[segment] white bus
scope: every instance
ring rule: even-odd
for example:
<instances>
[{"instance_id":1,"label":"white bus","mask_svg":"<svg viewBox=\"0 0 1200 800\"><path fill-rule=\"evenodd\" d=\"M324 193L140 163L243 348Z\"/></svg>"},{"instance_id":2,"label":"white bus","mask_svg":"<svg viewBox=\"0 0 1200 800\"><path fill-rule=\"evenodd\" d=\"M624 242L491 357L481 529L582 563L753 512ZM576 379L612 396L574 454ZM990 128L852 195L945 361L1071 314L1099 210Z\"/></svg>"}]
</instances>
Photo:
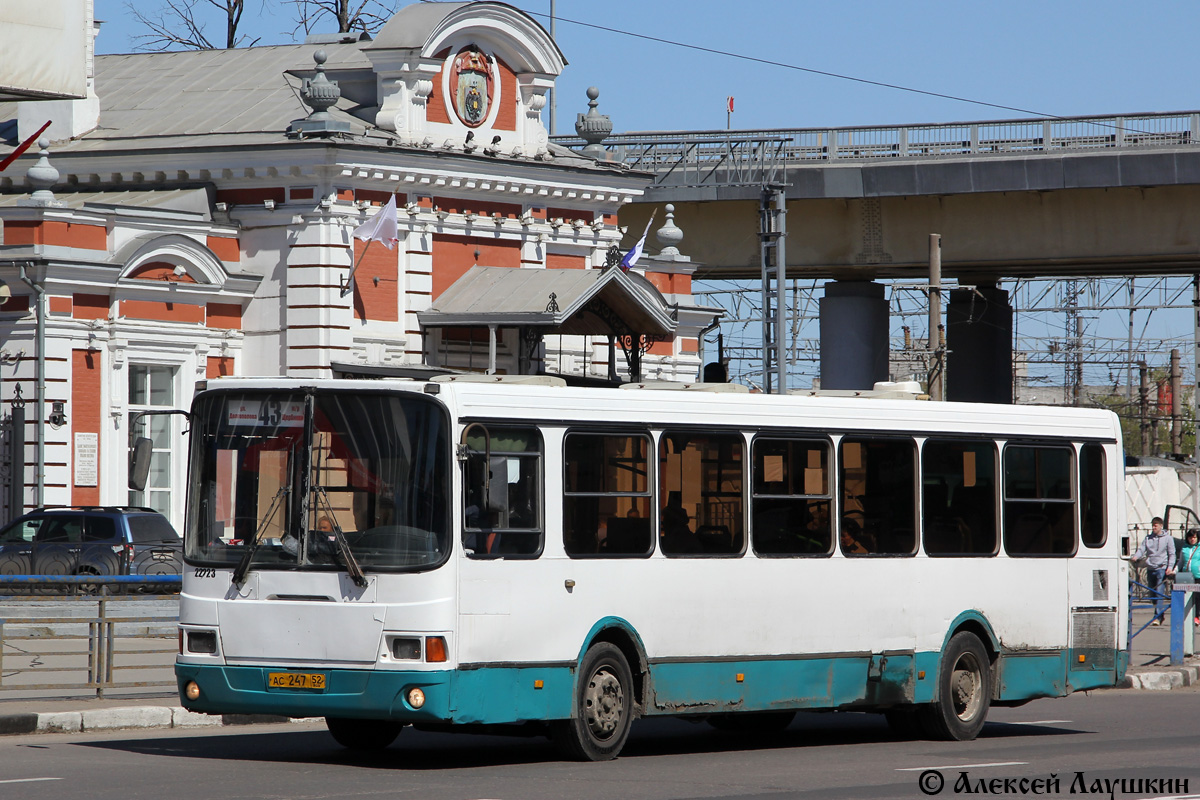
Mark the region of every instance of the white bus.
<instances>
[{"instance_id":1,"label":"white bus","mask_svg":"<svg viewBox=\"0 0 1200 800\"><path fill-rule=\"evenodd\" d=\"M989 709L1116 683L1125 673L1127 565L1120 557L1123 458L1117 417L1105 411L878 399L754 395L696 385L689 390L572 388L553 378L489 378L429 381L213 379L194 401L177 680L184 706L197 712L323 716L338 743L358 750L387 747L405 725L470 729L516 722L546 732L569 757L598 761L618 755L636 718L655 715L699 716L725 729L781 729L800 708L875 711L908 734L962 740L977 736Z\"/></svg>"}]
</instances>

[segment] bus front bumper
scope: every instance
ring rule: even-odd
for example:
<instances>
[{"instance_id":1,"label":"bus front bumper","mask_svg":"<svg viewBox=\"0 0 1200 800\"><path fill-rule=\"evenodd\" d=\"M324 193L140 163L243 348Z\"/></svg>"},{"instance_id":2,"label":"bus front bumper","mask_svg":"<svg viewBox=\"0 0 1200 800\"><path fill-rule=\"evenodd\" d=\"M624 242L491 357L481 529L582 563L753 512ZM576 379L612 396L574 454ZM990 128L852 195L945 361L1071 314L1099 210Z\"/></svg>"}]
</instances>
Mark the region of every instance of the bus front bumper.
<instances>
[{"instance_id":1,"label":"bus front bumper","mask_svg":"<svg viewBox=\"0 0 1200 800\"><path fill-rule=\"evenodd\" d=\"M266 667L177 664L175 670L182 706L190 711L212 714L265 714L297 718L325 716L372 719L389 719L406 722L441 722L450 720L450 671L413 671L330 669L300 670ZM278 688L269 686L269 675L281 673L299 673L324 676L322 688ZM188 697L188 685L195 682L199 695L193 700ZM424 700L418 709L413 699Z\"/></svg>"}]
</instances>

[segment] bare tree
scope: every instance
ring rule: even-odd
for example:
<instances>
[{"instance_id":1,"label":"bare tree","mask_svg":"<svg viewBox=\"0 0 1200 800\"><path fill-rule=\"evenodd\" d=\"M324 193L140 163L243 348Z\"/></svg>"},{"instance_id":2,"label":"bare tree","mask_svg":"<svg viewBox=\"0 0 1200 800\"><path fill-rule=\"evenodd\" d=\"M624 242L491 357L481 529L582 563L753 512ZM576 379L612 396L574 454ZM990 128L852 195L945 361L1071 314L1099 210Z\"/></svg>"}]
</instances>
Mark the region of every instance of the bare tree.
<instances>
[{"instance_id":1,"label":"bare tree","mask_svg":"<svg viewBox=\"0 0 1200 800\"><path fill-rule=\"evenodd\" d=\"M132 2L127 2L126 7L136 20L148 29L149 33L134 36L138 43L135 49L142 50L165 51L175 49L214 49L252 46L258 42L260 37L247 41L247 37L238 35L238 27L241 21L246 0L164 0L156 11L147 13L137 9ZM224 18L226 33L224 44L215 44L205 32L206 23L201 17L202 10L213 16L219 13ZM216 11L205 8L211 5ZM268 0L262 0L264 8Z\"/></svg>"},{"instance_id":2,"label":"bare tree","mask_svg":"<svg viewBox=\"0 0 1200 800\"><path fill-rule=\"evenodd\" d=\"M287 0L296 7L296 31L303 30L305 34L311 33L325 18L330 17L337 21L339 34L358 30L373 33L383 26L396 11L397 4L396 0Z\"/></svg>"}]
</instances>

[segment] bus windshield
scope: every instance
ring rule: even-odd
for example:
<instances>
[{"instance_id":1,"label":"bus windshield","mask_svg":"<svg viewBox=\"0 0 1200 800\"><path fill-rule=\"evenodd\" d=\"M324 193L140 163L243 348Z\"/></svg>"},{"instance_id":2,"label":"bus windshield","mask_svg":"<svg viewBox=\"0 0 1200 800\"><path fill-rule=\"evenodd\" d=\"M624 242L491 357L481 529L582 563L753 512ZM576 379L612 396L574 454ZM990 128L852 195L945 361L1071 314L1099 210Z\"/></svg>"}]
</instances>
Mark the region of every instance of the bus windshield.
<instances>
[{"instance_id":1,"label":"bus windshield","mask_svg":"<svg viewBox=\"0 0 1200 800\"><path fill-rule=\"evenodd\" d=\"M191 474L193 481L184 551L189 562L227 566L245 563L248 568L346 570L353 574L360 568L425 569L445 561L449 546L449 450L445 418L436 402L421 396L378 393L298 390L292 391L218 392L198 398L193 417Z\"/></svg>"}]
</instances>

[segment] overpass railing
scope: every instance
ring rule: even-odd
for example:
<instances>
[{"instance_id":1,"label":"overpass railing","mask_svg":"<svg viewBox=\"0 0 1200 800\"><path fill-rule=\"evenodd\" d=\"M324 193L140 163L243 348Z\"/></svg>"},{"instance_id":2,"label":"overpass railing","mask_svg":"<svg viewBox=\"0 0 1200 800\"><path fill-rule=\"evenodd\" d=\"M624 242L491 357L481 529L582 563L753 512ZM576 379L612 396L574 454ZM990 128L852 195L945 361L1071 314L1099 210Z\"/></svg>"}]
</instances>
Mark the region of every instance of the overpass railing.
<instances>
[{"instance_id":1,"label":"overpass railing","mask_svg":"<svg viewBox=\"0 0 1200 800\"><path fill-rule=\"evenodd\" d=\"M742 184L778 180L780 172L790 166L845 161L1080 152L1193 145L1200 142L1200 111L1165 113L1007 120L890 126L720 131L680 131L634 132L608 135L601 143L614 158L633 168L657 173L659 184L676 185ZM556 136L554 142L574 149L584 146L584 140L574 136Z\"/></svg>"}]
</instances>

